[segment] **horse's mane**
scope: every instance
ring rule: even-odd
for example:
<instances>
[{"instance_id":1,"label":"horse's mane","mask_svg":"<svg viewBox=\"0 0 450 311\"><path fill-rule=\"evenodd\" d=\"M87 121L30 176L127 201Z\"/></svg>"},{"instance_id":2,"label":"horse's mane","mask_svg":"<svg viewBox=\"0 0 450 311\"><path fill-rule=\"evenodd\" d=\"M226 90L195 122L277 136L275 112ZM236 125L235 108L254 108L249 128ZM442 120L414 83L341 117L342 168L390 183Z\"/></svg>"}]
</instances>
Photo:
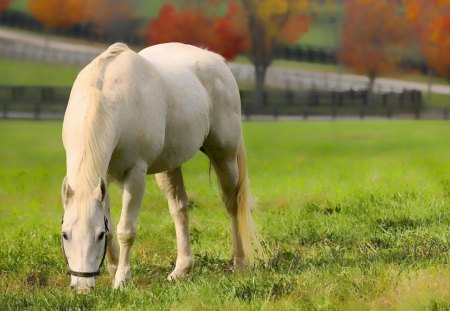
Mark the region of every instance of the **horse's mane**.
<instances>
[{"instance_id":1,"label":"horse's mane","mask_svg":"<svg viewBox=\"0 0 450 311\"><path fill-rule=\"evenodd\" d=\"M83 123L79 135L79 159L77 173L76 188L80 189L84 189L90 193L98 185L100 176L104 179L111 155L112 141L112 116L110 111L106 109L102 93L103 83L106 68L114 57L129 49L125 44L117 43L109 47L106 51L101 54L92 62L88 72L90 81L87 81L86 99L86 110Z\"/></svg>"}]
</instances>

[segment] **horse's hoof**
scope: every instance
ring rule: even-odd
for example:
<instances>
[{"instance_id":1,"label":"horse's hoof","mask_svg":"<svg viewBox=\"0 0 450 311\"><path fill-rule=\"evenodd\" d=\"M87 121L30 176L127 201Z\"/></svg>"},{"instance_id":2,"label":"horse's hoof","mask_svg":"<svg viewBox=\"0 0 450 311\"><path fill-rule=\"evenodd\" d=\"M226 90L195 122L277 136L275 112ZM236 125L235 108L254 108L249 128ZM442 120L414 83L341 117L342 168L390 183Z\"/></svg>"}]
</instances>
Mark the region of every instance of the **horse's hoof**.
<instances>
[{"instance_id":1,"label":"horse's hoof","mask_svg":"<svg viewBox=\"0 0 450 311\"><path fill-rule=\"evenodd\" d=\"M168 275L167 280L171 282L174 282L184 278L189 274L192 269L192 266L189 267L184 269L175 269Z\"/></svg>"},{"instance_id":2,"label":"horse's hoof","mask_svg":"<svg viewBox=\"0 0 450 311\"><path fill-rule=\"evenodd\" d=\"M174 271L168 275L167 280L170 282L175 282L187 276L188 273L177 273Z\"/></svg>"},{"instance_id":3,"label":"horse's hoof","mask_svg":"<svg viewBox=\"0 0 450 311\"><path fill-rule=\"evenodd\" d=\"M194 263L192 256L185 256L187 257L183 257L177 258L177 261L175 269L168 275L167 279L171 282L172 282L176 281L185 277L192 271Z\"/></svg>"},{"instance_id":4,"label":"horse's hoof","mask_svg":"<svg viewBox=\"0 0 450 311\"><path fill-rule=\"evenodd\" d=\"M233 267L235 272L240 272L246 270L247 266L247 264L245 258L241 258L235 257L233 260Z\"/></svg>"},{"instance_id":5,"label":"horse's hoof","mask_svg":"<svg viewBox=\"0 0 450 311\"><path fill-rule=\"evenodd\" d=\"M114 285L114 289L124 289L127 285L131 279L131 273L129 269L124 270L126 271L117 271L115 275Z\"/></svg>"},{"instance_id":6,"label":"horse's hoof","mask_svg":"<svg viewBox=\"0 0 450 311\"><path fill-rule=\"evenodd\" d=\"M119 281L115 280L114 283L113 288L116 290L123 290L127 287L128 283L129 282L125 280Z\"/></svg>"}]
</instances>

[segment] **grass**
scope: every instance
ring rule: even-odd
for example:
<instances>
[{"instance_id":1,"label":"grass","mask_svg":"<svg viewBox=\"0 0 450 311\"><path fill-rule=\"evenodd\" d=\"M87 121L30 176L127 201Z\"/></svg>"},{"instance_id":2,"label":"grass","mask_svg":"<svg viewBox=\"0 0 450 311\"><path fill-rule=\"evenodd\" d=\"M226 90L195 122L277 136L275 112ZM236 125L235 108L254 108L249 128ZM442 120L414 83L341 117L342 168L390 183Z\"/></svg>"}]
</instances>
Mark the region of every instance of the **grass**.
<instances>
[{"instance_id":1,"label":"grass","mask_svg":"<svg viewBox=\"0 0 450 311\"><path fill-rule=\"evenodd\" d=\"M329 49L335 49L340 43L340 34L338 28L342 25L334 25L336 24L321 21L317 22L312 20L308 32L300 37L298 44L308 46L312 46L320 48Z\"/></svg>"},{"instance_id":2,"label":"grass","mask_svg":"<svg viewBox=\"0 0 450 311\"><path fill-rule=\"evenodd\" d=\"M0 76L0 85L29 85L52 86L71 86L81 68L80 66L57 65L33 62L34 61L15 60L0 58L0 66L2 69L2 73Z\"/></svg>"},{"instance_id":3,"label":"grass","mask_svg":"<svg viewBox=\"0 0 450 311\"><path fill-rule=\"evenodd\" d=\"M446 122L418 122L410 121L245 123L244 127L252 189L258 203L255 219L267 243L269 258L244 274L234 274L229 271L230 248L229 225L214 178L208 178L208 162L200 153L183 168L190 201L191 235L196 262L193 274L181 282L170 284L164 279L175 262L175 242L173 226L163 197L150 176L138 223L139 230L132 256L133 282L125 291L110 290L111 278L105 273L99 278L96 290L88 295L77 295L68 289L69 282L59 244L61 205L59 201L59 189L65 170L60 136L61 122L1 121L0 126L0 203L0 306L7 310L71 309L76 310L200 310L261 310L448 310L450 306L449 232L450 220L450 128ZM120 198L118 188L112 185L113 218L117 224Z\"/></svg>"}]
</instances>

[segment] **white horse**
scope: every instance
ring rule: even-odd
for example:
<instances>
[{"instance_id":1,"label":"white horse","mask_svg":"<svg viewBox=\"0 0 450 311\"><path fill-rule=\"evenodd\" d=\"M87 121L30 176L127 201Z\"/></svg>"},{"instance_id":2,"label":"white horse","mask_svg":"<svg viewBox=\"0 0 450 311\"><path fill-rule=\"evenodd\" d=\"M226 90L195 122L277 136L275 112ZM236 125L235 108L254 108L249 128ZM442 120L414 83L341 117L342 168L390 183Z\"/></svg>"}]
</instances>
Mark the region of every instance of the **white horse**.
<instances>
[{"instance_id":1,"label":"white horse","mask_svg":"<svg viewBox=\"0 0 450 311\"><path fill-rule=\"evenodd\" d=\"M106 253L109 272L113 275L115 289L124 286L130 279L130 251L136 236L136 221L144 193L147 174L155 174L158 185L166 194L171 215L175 224L177 243L177 257L175 269L168 276L168 280L175 280L189 273L194 266L190 243L187 204L187 199L180 166L201 150L208 156L219 179L223 199L231 219L233 247L233 262L236 269L241 269L254 260L254 247L259 245L248 202L249 193L247 175L245 149L241 131L241 108L238 88L234 78L221 56L199 48L178 43L163 44L147 48L137 54L120 42L112 45L82 70L74 82L64 119L62 136L66 155L67 174L63 182L62 193L64 212L62 227L62 245L71 276L71 286L83 290L93 287ZM121 215L117 228L118 247L113 237L106 181L117 181L123 190Z\"/></svg>"}]
</instances>

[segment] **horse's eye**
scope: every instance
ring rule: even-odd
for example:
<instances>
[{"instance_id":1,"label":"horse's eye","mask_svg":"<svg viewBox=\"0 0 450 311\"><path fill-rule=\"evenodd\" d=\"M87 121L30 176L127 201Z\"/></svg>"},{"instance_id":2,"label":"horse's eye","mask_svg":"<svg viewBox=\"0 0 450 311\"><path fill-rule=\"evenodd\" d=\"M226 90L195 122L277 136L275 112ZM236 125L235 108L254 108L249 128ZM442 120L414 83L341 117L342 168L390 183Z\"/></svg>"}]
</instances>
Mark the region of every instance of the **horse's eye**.
<instances>
[{"instance_id":1,"label":"horse's eye","mask_svg":"<svg viewBox=\"0 0 450 311\"><path fill-rule=\"evenodd\" d=\"M99 241L103 239L105 235L105 232L101 232L98 237L98 239Z\"/></svg>"},{"instance_id":2,"label":"horse's eye","mask_svg":"<svg viewBox=\"0 0 450 311\"><path fill-rule=\"evenodd\" d=\"M62 236L64 240L68 240L68 236L66 232L64 232L63 231Z\"/></svg>"}]
</instances>

